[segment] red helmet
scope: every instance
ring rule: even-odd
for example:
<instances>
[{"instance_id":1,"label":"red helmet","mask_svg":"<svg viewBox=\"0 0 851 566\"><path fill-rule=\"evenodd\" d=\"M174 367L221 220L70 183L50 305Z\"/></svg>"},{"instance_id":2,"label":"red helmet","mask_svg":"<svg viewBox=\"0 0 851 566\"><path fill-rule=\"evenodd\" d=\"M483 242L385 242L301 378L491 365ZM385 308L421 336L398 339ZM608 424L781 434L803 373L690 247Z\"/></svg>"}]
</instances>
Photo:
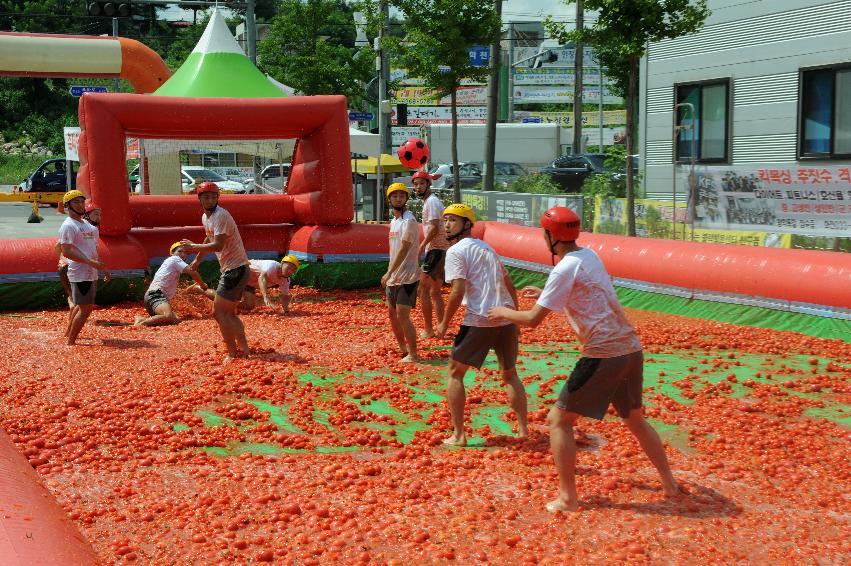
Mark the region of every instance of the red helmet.
<instances>
[{"instance_id":1,"label":"red helmet","mask_svg":"<svg viewBox=\"0 0 851 566\"><path fill-rule=\"evenodd\" d=\"M199 184L195 192L199 196L204 193L209 192L213 192L219 194L220 190L216 183L210 181L206 181Z\"/></svg>"},{"instance_id":2,"label":"red helmet","mask_svg":"<svg viewBox=\"0 0 851 566\"><path fill-rule=\"evenodd\" d=\"M429 185L431 185L431 183L434 178L425 171L418 171L414 173L412 177L412 181L416 179L422 179L427 180Z\"/></svg>"},{"instance_id":3,"label":"red helmet","mask_svg":"<svg viewBox=\"0 0 851 566\"><path fill-rule=\"evenodd\" d=\"M85 204L85 213L89 213L95 210L99 210L102 208L96 204L92 201L88 199L86 199Z\"/></svg>"},{"instance_id":4,"label":"red helmet","mask_svg":"<svg viewBox=\"0 0 851 566\"><path fill-rule=\"evenodd\" d=\"M542 215L540 223L543 228L549 232L555 241L574 241L578 238L580 230L580 219L576 213L569 208L557 206L549 209Z\"/></svg>"}]
</instances>

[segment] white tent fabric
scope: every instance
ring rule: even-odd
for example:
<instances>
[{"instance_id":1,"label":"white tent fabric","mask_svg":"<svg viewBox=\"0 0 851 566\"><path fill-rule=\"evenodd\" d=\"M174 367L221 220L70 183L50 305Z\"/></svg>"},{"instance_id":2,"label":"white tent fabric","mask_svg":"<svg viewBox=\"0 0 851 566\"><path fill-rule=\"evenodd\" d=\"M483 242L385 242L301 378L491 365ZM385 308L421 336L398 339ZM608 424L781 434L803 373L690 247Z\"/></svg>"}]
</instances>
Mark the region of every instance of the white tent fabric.
<instances>
[{"instance_id":1,"label":"white tent fabric","mask_svg":"<svg viewBox=\"0 0 851 566\"><path fill-rule=\"evenodd\" d=\"M374 134L349 127L350 139L350 152L375 157L379 156L380 151L380 135Z\"/></svg>"}]
</instances>

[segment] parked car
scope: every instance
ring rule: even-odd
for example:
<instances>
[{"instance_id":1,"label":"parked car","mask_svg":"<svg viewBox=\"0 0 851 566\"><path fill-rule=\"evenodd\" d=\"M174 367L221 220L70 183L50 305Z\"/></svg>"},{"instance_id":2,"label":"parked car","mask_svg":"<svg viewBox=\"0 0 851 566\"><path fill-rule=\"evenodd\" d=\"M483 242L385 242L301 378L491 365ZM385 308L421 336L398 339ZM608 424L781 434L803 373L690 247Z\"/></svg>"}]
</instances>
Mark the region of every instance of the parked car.
<instances>
[{"instance_id":1,"label":"parked car","mask_svg":"<svg viewBox=\"0 0 851 566\"><path fill-rule=\"evenodd\" d=\"M248 192L263 193L283 193L286 185L290 171L291 163L275 163L267 166L262 169L256 182L254 178L249 178L244 181L243 185Z\"/></svg>"},{"instance_id":2,"label":"parked car","mask_svg":"<svg viewBox=\"0 0 851 566\"><path fill-rule=\"evenodd\" d=\"M36 170L23 180L19 188L23 192L64 192L67 190L68 172L66 169L66 159L63 157L50 159L41 164ZM76 178L75 161L70 161L71 189L76 189Z\"/></svg>"},{"instance_id":3,"label":"parked car","mask_svg":"<svg viewBox=\"0 0 851 566\"><path fill-rule=\"evenodd\" d=\"M246 193L243 183L229 180L215 172L205 168L194 166L181 166L181 187L183 193L190 193L194 191L197 182L211 181L216 183L223 193ZM134 192L138 193L142 192L142 186L140 182L138 166L135 167L129 175L134 188Z\"/></svg>"},{"instance_id":4,"label":"parked car","mask_svg":"<svg viewBox=\"0 0 851 566\"><path fill-rule=\"evenodd\" d=\"M518 178L528 173L524 167L517 163L497 161L494 165L495 175L494 181L496 189L503 188ZM484 176L484 162L459 162L460 188L472 188L482 183ZM436 189L452 189L454 184L452 164L441 164L434 168L429 174L441 176L432 182L432 187ZM395 181L404 183L409 186L413 185L410 176L396 178Z\"/></svg>"},{"instance_id":5,"label":"parked car","mask_svg":"<svg viewBox=\"0 0 851 566\"><path fill-rule=\"evenodd\" d=\"M564 191L572 193L581 192L582 186L586 178L604 171L605 154L580 154L563 156L554 159L548 166L541 169L540 173L549 175L555 184L559 185Z\"/></svg>"}]
</instances>

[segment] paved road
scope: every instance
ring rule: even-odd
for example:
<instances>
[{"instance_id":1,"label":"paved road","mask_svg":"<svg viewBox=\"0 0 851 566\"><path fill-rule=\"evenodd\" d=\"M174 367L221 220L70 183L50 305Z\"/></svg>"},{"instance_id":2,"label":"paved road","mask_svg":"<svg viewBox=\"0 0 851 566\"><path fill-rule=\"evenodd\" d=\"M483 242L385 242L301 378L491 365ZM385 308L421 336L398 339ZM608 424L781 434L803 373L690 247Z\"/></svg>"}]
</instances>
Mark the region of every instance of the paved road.
<instances>
[{"instance_id":1,"label":"paved road","mask_svg":"<svg viewBox=\"0 0 851 566\"><path fill-rule=\"evenodd\" d=\"M32 208L31 203L16 203L0 202L0 239L12 239L33 238L49 236L58 236L58 231L61 224L67 216L63 214L57 214L55 209L44 204L39 210L44 222L37 224L27 224Z\"/></svg>"}]
</instances>

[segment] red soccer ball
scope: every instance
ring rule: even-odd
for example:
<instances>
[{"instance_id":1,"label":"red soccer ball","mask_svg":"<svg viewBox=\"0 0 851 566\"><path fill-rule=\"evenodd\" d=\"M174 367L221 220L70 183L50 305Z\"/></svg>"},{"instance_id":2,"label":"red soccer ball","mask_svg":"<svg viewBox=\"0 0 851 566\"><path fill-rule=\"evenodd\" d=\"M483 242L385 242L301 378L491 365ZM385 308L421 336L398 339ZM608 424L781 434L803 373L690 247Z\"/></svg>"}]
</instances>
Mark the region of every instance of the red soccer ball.
<instances>
[{"instance_id":1,"label":"red soccer ball","mask_svg":"<svg viewBox=\"0 0 851 566\"><path fill-rule=\"evenodd\" d=\"M419 169L428 163L430 154L427 144L422 140L418 138L410 138L398 148L397 153L400 162L405 166L411 169Z\"/></svg>"}]
</instances>

